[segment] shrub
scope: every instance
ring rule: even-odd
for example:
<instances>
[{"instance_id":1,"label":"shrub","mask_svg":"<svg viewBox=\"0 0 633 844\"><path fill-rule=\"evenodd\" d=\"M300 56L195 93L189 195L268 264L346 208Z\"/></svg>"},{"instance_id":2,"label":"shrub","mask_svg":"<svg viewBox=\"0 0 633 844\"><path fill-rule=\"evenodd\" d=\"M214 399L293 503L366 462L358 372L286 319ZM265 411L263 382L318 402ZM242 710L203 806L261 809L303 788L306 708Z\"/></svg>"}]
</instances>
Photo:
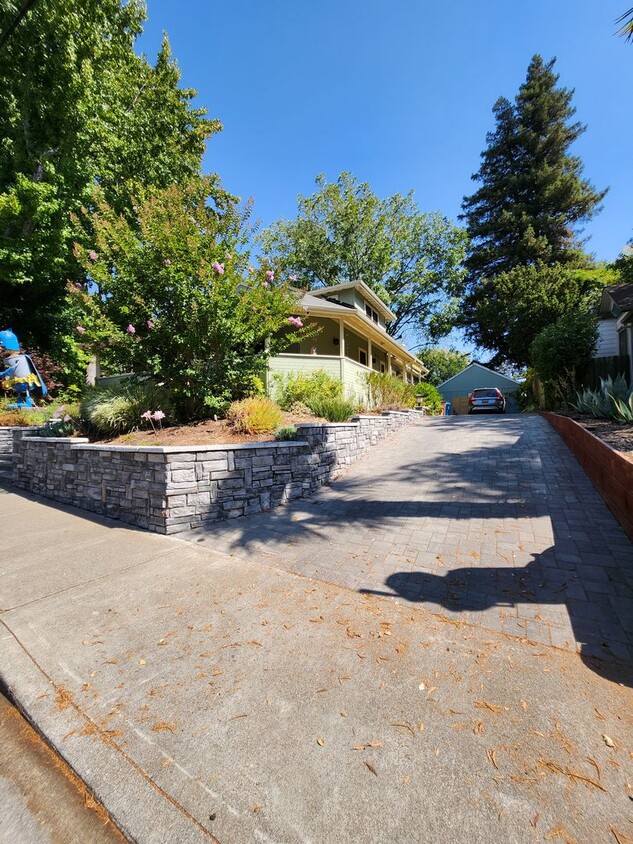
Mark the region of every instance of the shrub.
<instances>
[{"instance_id":1,"label":"shrub","mask_svg":"<svg viewBox=\"0 0 633 844\"><path fill-rule=\"evenodd\" d=\"M79 408L80 419L86 426L89 431L101 436L113 436L135 430L141 425L143 412L160 410L165 413L166 421L174 417L170 393L150 380L142 381L130 379L109 387L97 387L90 390L81 401Z\"/></svg>"},{"instance_id":2,"label":"shrub","mask_svg":"<svg viewBox=\"0 0 633 844\"><path fill-rule=\"evenodd\" d=\"M275 375L273 379L275 386L275 397L282 408L287 411L295 404L299 403L309 406L311 400L330 399L342 399L342 384L340 380L331 376L323 370L318 370L310 373L301 373L282 375Z\"/></svg>"},{"instance_id":3,"label":"shrub","mask_svg":"<svg viewBox=\"0 0 633 844\"><path fill-rule=\"evenodd\" d=\"M0 414L0 426L5 427L27 427L41 424L45 421L44 416L41 411L24 411L15 409L13 410L3 410Z\"/></svg>"},{"instance_id":4,"label":"shrub","mask_svg":"<svg viewBox=\"0 0 633 844\"><path fill-rule=\"evenodd\" d=\"M431 413L435 414L440 412L441 408L442 397L437 387L429 383L421 382L415 386L415 395L423 397L423 405L431 411Z\"/></svg>"},{"instance_id":5,"label":"shrub","mask_svg":"<svg viewBox=\"0 0 633 844\"><path fill-rule=\"evenodd\" d=\"M280 427L282 420L281 408L273 401L265 397L250 397L231 404L226 417L233 423L236 430L243 433L254 434L271 432Z\"/></svg>"},{"instance_id":6,"label":"shrub","mask_svg":"<svg viewBox=\"0 0 633 844\"><path fill-rule=\"evenodd\" d=\"M373 372L367 375L367 381L369 389L370 403L374 409L379 410L397 409L415 406L416 402L414 385L406 384L395 376L384 373Z\"/></svg>"},{"instance_id":7,"label":"shrub","mask_svg":"<svg viewBox=\"0 0 633 844\"><path fill-rule=\"evenodd\" d=\"M277 429L275 433L275 439L278 441L292 441L297 439L297 429L292 426L288 426Z\"/></svg>"},{"instance_id":8,"label":"shrub","mask_svg":"<svg viewBox=\"0 0 633 844\"><path fill-rule=\"evenodd\" d=\"M333 397L334 398L321 398L311 401L308 405L310 409L315 415L326 419L331 422L345 422L357 409L357 405L355 401L346 399Z\"/></svg>"}]
</instances>

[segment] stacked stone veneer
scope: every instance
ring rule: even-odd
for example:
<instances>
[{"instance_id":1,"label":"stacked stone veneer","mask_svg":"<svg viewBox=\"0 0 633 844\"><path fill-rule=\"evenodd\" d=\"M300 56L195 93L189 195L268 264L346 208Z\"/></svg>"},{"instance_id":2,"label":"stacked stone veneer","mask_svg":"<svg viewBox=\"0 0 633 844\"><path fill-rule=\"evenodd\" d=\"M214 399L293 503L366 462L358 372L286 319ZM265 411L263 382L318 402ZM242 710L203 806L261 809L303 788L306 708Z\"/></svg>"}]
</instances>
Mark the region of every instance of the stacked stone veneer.
<instances>
[{"instance_id":1,"label":"stacked stone veneer","mask_svg":"<svg viewBox=\"0 0 633 844\"><path fill-rule=\"evenodd\" d=\"M298 440L286 442L249 443L229 446L147 447L92 445L83 439L24 436L21 431L14 434L12 481L14 485L54 500L124 521L160 533L176 533L216 521L262 511L291 500L309 495L386 436L420 416L419 411L387 412L380 416L356 416L348 423L298 425Z\"/></svg>"}]
</instances>

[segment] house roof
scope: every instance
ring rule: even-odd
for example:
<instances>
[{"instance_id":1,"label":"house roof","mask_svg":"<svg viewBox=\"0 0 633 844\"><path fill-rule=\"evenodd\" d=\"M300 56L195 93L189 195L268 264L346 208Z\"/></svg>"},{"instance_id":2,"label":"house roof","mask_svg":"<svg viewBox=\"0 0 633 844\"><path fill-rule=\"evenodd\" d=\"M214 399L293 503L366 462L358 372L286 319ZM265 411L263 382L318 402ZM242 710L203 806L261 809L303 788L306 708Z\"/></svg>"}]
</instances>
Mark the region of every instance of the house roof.
<instances>
[{"instance_id":1,"label":"house roof","mask_svg":"<svg viewBox=\"0 0 633 844\"><path fill-rule=\"evenodd\" d=\"M470 364L455 375L440 384L437 388L441 391L445 386L459 377L464 373L470 369L476 368L486 373L493 374L496 378L500 378L515 386L519 386L519 382L515 381L515 380L493 370L473 360Z\"/></svg>"},{"instance_id":2,"label":"house roof","mask_svg":"<svg viewBox=\"0 0 633 844\"><path fill-rule=\"evenodd\" d=\"M608 298L616 305L620 312L633 311L633 283L626 283L628 284L612 285L606 286L603 291L600 310L601 315L609 315L612 311L612 305L608 302Z\"/></svg>"},{"instance_id":3,"label":"house roof","mask_svg":"<svg viewBox=\"0 0 633 844\"><path fill-rule=\"evenodd\" d=\"M413 365L423 373L429 372L420 360L402 344L389 335L383 327L376 324L357 308L350 304L334 302L321 296L315 296L313 291L308 293L297 289L298 305L309 315L345 319L347 323L353 325L357 331L369 337L381 346L390 348L391 352L400 355L409 365Z\"/></svg>"},{"instance_id":4,"label":"house roof","mask_svg":"<svg viewBox=\"0 0 633 844\"><path fill-rule=\"evenodd\" d=\"M396 319L396 315L392 312L379 296L372 291L360 278L349 282L328 286L311 292L313 296L322 297L326 297L337 292L350 289L358 289L366 300L385 316L386 321L391 321Z\"/></svg>"}]
</instances>

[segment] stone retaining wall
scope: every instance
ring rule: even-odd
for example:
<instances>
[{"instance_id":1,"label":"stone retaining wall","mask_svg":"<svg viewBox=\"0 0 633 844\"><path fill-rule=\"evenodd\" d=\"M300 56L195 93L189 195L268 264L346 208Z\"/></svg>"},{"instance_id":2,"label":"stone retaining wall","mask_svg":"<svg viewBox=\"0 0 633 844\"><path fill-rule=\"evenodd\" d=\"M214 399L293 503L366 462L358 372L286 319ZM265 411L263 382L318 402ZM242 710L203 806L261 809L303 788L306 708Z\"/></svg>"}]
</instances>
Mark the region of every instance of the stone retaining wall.
<instances>
[{"instance_id":1,"label":"stone retaining wall","mask_svg":"<svg viewBox=\"0 0 633 844\"><path fill-rule=\"evenodd\" d=\"M549 412L541 413L561 436L600 493L626 533L633 541L633 462L570 418Z\"/></svg>"},{"instance_id":2,"label":"stone retaining wall","mask_svg":"<svg viewBox=\"0 0 633 844\"><path fill-rule=\"evenodd\" d=\"M172 534L220 520L262 511L294 499L308 495L333 478L380 440L422 415L415 411L387 412L380 416L359 416L346 423L299 425L297 441L190 447L147 447L92 445L86 439L34 437L14 434L12 484L54 500L127 522L156 532Z\"/></svg>"}]
</instances>

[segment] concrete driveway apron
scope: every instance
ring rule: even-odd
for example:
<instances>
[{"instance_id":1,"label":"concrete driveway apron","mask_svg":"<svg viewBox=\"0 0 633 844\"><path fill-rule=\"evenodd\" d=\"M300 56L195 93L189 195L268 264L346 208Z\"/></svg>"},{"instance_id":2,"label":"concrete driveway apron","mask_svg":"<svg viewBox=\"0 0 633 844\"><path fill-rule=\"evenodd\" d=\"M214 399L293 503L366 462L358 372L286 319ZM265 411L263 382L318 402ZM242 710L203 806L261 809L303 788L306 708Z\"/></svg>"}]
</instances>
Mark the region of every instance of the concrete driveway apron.
<instances>
[{"instance_id":1,"label":"concrete driveway apron","mask_svg":"<svg viewBox=\"0 0 633 844\"><path fill-rule=\"evenodd\" d=\"M633 547L574 457L544 419L534 415L427 418L380 444L336 482L312 498L256 516L242 518L179 536L218 550L368 593L397 597L449 618L546 645L578 651L584 656L629 661L633 660Z\"/></svg>"}]
</instances>

